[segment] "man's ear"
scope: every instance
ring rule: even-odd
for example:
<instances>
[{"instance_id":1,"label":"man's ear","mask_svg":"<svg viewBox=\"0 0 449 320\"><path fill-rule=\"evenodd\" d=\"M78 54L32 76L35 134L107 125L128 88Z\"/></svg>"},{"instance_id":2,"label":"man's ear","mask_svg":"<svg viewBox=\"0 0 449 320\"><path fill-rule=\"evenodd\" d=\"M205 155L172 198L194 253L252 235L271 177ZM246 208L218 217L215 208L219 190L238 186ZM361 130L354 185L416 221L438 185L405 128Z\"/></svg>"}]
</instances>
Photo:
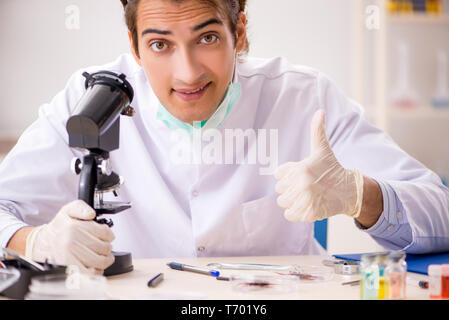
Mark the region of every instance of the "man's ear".
<instances>
[{"instance_id":1,"label":"man's ear","mask_svg":"<svg viewBox=\"0 0 449 320\"><path fill-rule=\"evenodd\" d=\"M132 34L128 29L128 36L129 38L131 51L135 60L139 66L142 66L140 58L138 54L135 50L134 42L133 39Z\"/></svg>"},{"instance_id":2,"label":"man's ear","mask_svg":"<svg viewBox=\"0 0 449 320\"><path fill-rule=\"evenodd\" d=\"M245 13L241 12L239 14L239 19L237 25L237 37L236 50L238 53L244 49L246 43L247 35L246 31L247 19Z\"/></svg>"}]
</instances>

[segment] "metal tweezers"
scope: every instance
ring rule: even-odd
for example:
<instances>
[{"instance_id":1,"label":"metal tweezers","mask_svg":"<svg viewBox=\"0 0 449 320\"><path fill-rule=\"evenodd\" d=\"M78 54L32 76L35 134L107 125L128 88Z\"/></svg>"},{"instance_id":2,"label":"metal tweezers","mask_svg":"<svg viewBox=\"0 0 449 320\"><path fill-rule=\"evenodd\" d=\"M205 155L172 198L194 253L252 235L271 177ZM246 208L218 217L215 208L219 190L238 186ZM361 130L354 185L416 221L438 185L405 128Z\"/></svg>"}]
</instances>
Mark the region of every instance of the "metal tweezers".
<instances>
[{"instance_id":1,"label":"metal tweezers","mask_svg":"<svg viewBox=\"0 0 449 320\"><path fill-rule=\"evenodd\" d=\"M354 280L356 281L351 281L342 283L342 285L346 285L355 286L360 285L360 280Z\"/></svg>"}]
</instances>

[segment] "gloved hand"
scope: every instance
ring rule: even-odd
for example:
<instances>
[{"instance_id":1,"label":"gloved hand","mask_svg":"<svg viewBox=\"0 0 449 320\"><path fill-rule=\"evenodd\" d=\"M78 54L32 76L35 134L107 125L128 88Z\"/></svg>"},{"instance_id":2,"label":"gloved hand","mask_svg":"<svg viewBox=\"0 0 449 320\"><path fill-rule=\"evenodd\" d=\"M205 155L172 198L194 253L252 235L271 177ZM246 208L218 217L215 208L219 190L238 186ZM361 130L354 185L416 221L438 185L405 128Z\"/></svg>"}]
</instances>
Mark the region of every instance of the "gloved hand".
<instances>
[{"instance_id":1,"label":"gloved hand","mask_svg":"<svg viewBox=\"0 0 449 320\"><path fill-rule=\"evenodd\" d=\"M315 113L311 123L311 152L309 157L297 163L289 162L277 168L274 175L278 181L275 187L276 192L280 194L277 200L278 205L285 209L284 215L286 219L292 222L312 222L325 219L338 214L345 214L354 218L359 217L362 205L364 177L358 170L347 170L338 162L327 140L325 129L325 112L320 110Z\"/></svg>"},{"instance_id":2,"label":"gloved hand","mask_svg":"<svg viewBox=\"0 0 449 320\"><path fill-rule=\"evenodd\" d=\"M82 272L102 274L100 273L114 262L114 257L111 252L112 248L111 243L115 238L112 232L108 226L103 224L99 224L93 220L96 214L94 210L83 201L78 200L68 204L62 208L51 222L33 229L27 237L26 244L26 251L25 255L35 261L44 262L48 259L48 262L60 265L75 265L79 267Z\"/></svg>"}]
</instances>

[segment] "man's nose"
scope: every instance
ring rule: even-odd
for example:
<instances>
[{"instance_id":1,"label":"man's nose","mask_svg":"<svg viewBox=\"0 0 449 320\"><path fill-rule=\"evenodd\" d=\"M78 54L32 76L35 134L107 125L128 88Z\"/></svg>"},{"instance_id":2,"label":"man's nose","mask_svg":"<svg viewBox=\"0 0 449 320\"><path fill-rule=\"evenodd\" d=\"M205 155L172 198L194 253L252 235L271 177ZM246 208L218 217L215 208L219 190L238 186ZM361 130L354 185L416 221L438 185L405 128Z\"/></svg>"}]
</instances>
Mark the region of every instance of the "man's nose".
<instances>
[{"instance_id":1,"label":"man's nose","mask_svg":"<svg viewBox=\"0 0 449 320\"><path fill-rule=\"evenodd\" d=\"M195 56L194 54L185 49L181 49L183 50L179 50L175 56L174 69L174 77L176 81L185 86L192 85L196 85L200 84L202 80L202 76L204 75L204 71L201 64Z\"/></svg>"}]
</instances>

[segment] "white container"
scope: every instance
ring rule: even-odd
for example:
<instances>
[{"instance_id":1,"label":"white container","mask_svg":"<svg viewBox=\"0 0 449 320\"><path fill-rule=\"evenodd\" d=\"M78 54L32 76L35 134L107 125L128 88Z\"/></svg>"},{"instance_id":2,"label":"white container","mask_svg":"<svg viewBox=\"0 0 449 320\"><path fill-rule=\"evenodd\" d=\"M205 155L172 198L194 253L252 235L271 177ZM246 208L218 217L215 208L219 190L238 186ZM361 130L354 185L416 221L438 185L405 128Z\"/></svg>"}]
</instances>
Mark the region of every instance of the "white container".
<instances>
[{"instance_id":1,"label":"white container","mask_svg":"<svg viewBox=\"0 0 449 320\"><path fill-rule=\"evenodd\" d=\"M441 298L441 289L442 278L441 280L442 274L442 267L443 266L434 264L435 265L430 265L428 266L429 286L429 294L431 299L437 299Z\"/></svg>"}]
</instances>

